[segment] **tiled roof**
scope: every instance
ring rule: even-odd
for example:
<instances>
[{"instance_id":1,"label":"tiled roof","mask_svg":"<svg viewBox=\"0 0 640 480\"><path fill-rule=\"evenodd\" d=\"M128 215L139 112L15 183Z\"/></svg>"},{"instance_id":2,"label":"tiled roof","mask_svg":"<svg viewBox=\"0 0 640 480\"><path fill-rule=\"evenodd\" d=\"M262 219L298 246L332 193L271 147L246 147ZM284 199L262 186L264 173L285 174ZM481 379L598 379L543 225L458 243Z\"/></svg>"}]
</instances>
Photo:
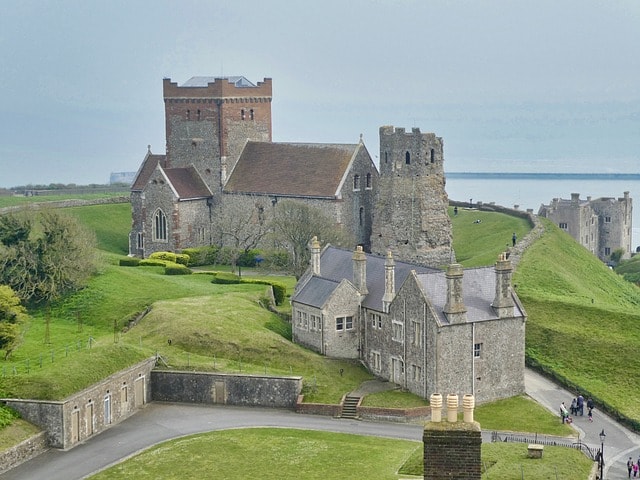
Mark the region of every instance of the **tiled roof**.
<instances>
[{"instance_id":1,"label":"tiled roof","mask_svg":"<svg viewBox=\"0 0 640 480\"><path fill-rule=\"evenodd\" d=\"M164 166L166 158L166 155L155 155L148 152L137 174L131 187L131 190L136 191L140 191L144 189L157 165Z\"/></svg>"},{"instance_id":2,"label":"tiled roof","mask_svg":"<svg viewBox=\"0 0 640 480\"><path fill-rule=\"evenodd\" d=\"M169 168L164 170L167 177L176 191L180 200L185 200L197 198L202 198L212 196L211 192L194 167L190 166L191 167L177 168Z\"/></svg>"},{"instance_id":3,"label":"tiled roof","mask_svg":"<svg viewBox=\"0 0 640 480\"><path fill-rule=\"evenodd\" d=\"M324 305L329 297L338 286L340 282L316 276L310 278L304 289L301 290L295 297L296 302L306 305L312 306L321 309Z\"/></svg>"},{"instance_id":4,"label":"tiled roof","mask_svg":"<svg viewBox=\"0 0 640 480\"><path fill-rule=\"evenodd\" d=\"M213 83L217 80L227 80L231 83L238 87L255 87L255 85L243 76L222 76L218 77L212 76L194 76L181 85L181 87L207 87L209 83Z\"/></svg>"},{"instance_id":5,"label":"tiled roof","mask_svg":"<svg viewBox=\"0 0 640 480\"><path fill-rule=\"evenodd\" d=\"M308 144L286 143L248 142L243 151L224 189L227 193L248 193L268 195L335 198L342 180L360 144Z\"/></svg>"},{"instance_id":6,"label":"tiled roof","mask_svg":"<svg viewBox=\"0 0 640 480\"><path fill-rule=\"evenodd\" d=\"M320 261L320 276L325 279L333 281L335 286L344 279L353 281L353 252L331 246L327 246L322 253ZM385 289L385 266L386 257L370 254L366 254L367 289L368 293L363 302L363 306L378 311L382 311L382 300ZM409 274L412 269L419 273L432 272L441 272L439 270L407 263L400 261L395 261L395 287L396 293ZM291 299L298 301L298 296L309 295L305 291L312 286L312 280L319 277L314 277Z\"/></svg>"},{"instance_id":7,"label":"tiled roof","mask_svg":"<svg viewBox=\"0 0 640 480\"><path fill-rule=\"evenodd\" d=\"M463 273L462 288L464 305L467 309L467 320L473 322L497 319L497 315L492 306L495 296L495 289L496 275L494 267L479 267L481 268L465 269ZM417 275L419 281L440 320L444 324L448 323L443 312L447 298L447 286L445 272L441 271L433 273ZM516 301L513 314L514 317L523 317L524 313L519 308Z\"/></svg>"}]
</instances>

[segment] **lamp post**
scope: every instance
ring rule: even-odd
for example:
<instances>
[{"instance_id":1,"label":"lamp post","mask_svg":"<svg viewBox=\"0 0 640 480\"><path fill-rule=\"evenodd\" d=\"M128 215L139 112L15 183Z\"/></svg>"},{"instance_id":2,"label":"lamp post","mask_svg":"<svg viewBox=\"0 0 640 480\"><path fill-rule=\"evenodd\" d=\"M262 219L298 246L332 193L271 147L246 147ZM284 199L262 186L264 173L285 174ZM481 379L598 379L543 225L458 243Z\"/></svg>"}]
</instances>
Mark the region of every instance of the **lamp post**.
<instances>
[{"instance_id":1,"label":"lamp post","mask_svg":"<svg viewBox=\"0 0 640 480\"><path fill-rule=\"evenodd\" d=\"M604 459L604 443L606 435L603 428L600 434L599 433L599 437L601 441L601 446L599 458L600 476L600 480L604 479L603 475Z\"/></svg>"}]
</instances>

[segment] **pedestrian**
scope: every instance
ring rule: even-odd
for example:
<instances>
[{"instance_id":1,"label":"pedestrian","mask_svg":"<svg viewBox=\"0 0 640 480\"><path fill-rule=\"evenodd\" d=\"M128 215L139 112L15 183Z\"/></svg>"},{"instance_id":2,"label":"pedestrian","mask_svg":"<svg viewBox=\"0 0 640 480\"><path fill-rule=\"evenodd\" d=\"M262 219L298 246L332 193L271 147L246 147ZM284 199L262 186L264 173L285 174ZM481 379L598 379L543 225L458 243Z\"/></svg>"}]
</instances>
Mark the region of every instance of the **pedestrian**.
<instances>
[{"instance_id":1,"label":"pedestrian","mask_svg":"<svg viewBox=\"0 0 640 480\"><path fill-rule=\"evenodd\" d=\"M454 206L454 216L457 216L458 212L458 207L456 206Z\"/></svg>"},{"instance_id":2,"label":"pedestrian","mask_svg":"<svg viewBox=\"0 0 640 480\"><path fill-rule=\"evenodd\" d=\"M593 420L593 410L595 407L594 403L591 397L589 397L587 401L587 405L589 421L592 422ZM640 463L640 457L639 459L639 465Z\"/></svg>"},{"instance_id":3,"label":"pedestrian","mask_svg":"<svg viewBox=\"0 0 640 480\"><path fill-rule=\"evenodd\" d=\"M512 245L514 246L516 245L517 237L516 233L514 232L512 236Z\"/></svg>"},{"instance_id":4,"label":"pedestrian","mask_svg":"<svg viewBox=\"0 0 640 480\"><path fill-rule=\"evenodd\" d=\"M639 469L639 468L637 463L634 463L632 468L633 472L633 477L637 477Z\"/></svg>"},{"instance_id":5,"label":"pedestrian","mask_svg":"<svg viewBox=\"0 0 640 480\"><path fill-rule=\"evenodd\" d=\"M572 415L576 415L577 413L577 399L575 398L574 397L570 406L570 411Z\"/></svg>"},{"instance_id":6,"label":"pedestrian","mask_svg":"<svg viewBox=\"0 0 640 480\"><path fill-rule=\"evenodd\" d=\"M631 474L633 470L633 467L634 463L631 456L628 460L627 462L628 476L628 478L631 478Z\"/></svg>"},{"instance_id":7,"label":"pedestrian","mask_svg":"<svg viewBox=\"0 0 640 480\"><path fill-rule=\"evenodd\" d=\"M569 413L567 410L564 402L562 402L560 406L560 411L562 423L564 424L567 419L569 415Z\"/></svg>"},{"instance_id":8,"label":"pedestrian","mask_svg":"<svg viewBox=\"0 0 640 480\"><path fill-rule=\"evenodd\" d=\"M579 414L581 416L583 416L584 406L584 398L580 393L579 396L577 398L577 413L575 414Z\"/></svg>"}]
</instances>

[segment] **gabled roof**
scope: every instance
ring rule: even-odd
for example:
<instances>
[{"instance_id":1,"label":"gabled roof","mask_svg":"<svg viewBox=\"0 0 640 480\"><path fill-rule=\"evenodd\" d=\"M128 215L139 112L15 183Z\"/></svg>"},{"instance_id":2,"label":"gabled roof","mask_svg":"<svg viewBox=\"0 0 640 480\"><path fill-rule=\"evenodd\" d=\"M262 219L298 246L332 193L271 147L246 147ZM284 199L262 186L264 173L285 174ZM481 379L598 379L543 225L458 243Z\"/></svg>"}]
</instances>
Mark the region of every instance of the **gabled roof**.
<instances>
[{"instance_id":1,"label":"gabled roof","mask_svg":"<svg viewBox=\"0 0 640 480\"><path fill-rule=\"evenodd\" d=\"M210 197L212 193L194 167L188 167L163 169L166 175L177 194L180 200L185 200Z\"/></svg>"},{"instance_id":2,"label":"gabled roof","mask_svg":"<svg viewBox=\"0 0 640 480\"><path fill-rule=\"evenodd\" d=\"M250 142L246 145L223 190L228 193L237 193L271 195L297 197L335 198L338 194L342 180L346 174L352 159L356 154L361 144L315 144Z\"/></svg>"},{"instance_id":3,"label":"gabled roof","mask_svg":"<svg viewBox=\"0 0 640 480\"><path fill-rule=\"evenodd\" d=\"M495 298L495 289L496 275L494 267L480 267L464 270L462 284L463 302L467 310L467 320L473 322L498 319L496 312L491 306ZM442 324L449 324L443 312L447 298L446 272L439 271L431 274L418 274L417 278L426 296L433 307L434 312ZM513 317L524 317L524 313L520 309L512 291L511 295L514 299L514 305Z\"/></svg>"},{"instance_id":4,"label":"gabled roof","mask_svg":"<svg viewBox=\"0 0 640 480\"><path fill-rule=\"evenodd\" d=\"M255 87L255 85L243 76L194 76L181 85L181 87L207 87L209 83L213 83L217 80L226 80L231 83L236 87Z\"/></svg>"},{"instance_id":5,"label":"gabled roof","mask_svg":"<svg viewBox=\"0 0 640 480\"><path fill-rule=\"evenodd\" d=\"M322 298L328 297L332 291L325 291L332 286L336 287L343 279L353 282L353 252L328 245L321 254L320 263L320 277L312 276L302 288L293 295L292 300L305 304L320 307L320 303L308 303L302 300L313 298L314 293L309 291L322 286ZM382 311L382 300L385 289L385 265L386 257L370 254L366 254L367 287L368 293L361 304L366 307L378 311ZM440 272L440 270L399 261L395 261L395 287L396 293L412 270L420 273L433 272Z\"/></svg>"},{"instance_id":6,"label":"gabled roof","mask_svg":"<svg viewBox=\"0 0 640 480\"><path fill-rule=\"evenodd\" d=\"M131 187L131 191L142 191L147 184L157 165L164 166L166 161L166 155L157 155L153 154L149 151L146 156L135 177Z\"/></svg>"}]
</instances>

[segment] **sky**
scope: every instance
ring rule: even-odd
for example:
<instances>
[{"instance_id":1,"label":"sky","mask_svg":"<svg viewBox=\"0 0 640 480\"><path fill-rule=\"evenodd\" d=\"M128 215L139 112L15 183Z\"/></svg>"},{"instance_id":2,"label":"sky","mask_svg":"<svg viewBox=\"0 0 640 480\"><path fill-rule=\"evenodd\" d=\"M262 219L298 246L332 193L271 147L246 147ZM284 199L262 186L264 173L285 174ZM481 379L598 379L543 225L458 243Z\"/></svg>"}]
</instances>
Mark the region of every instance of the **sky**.
<instances>
[{"instance_id":1,"label":"sky","mask_svg":"<svg viewBox=\"0 0 640 480\"><path fill-rule=\"evenodd\" d=\"M273 141L283 142L356 143L361 135L375 162L379 152L378 127L388 125L436 133L445 140L445 171L638 172L640 163L640 3L636 0L328 0L317 1L253 0L106 0L0 0L0 89L0 187L52 183L107 184L111 172L137 171L149 144L153 153L165 153L162 78L170 78L180 85L196 75L215 76L243 75L255 83L266 77L273 79Z\"/></svg>"}]
</instances>

